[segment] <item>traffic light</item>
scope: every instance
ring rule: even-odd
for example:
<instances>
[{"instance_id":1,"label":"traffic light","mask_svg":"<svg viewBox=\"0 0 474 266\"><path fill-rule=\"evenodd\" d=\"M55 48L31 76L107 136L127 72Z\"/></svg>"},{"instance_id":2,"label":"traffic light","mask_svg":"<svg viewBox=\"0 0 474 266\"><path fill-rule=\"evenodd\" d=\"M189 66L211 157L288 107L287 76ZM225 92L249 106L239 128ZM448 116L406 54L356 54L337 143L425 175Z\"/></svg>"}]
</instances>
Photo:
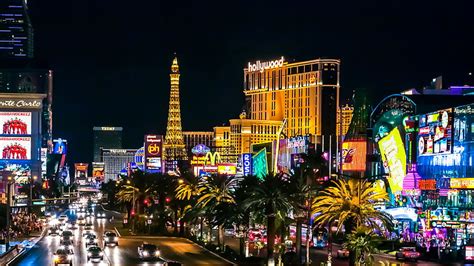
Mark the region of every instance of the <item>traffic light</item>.
<instances>
[{"instance_id":1,"label":"traffic light","mask_svg":"<svg viewBox=\"0 0 474 266\"><path fill-rule=\"evenodd\" d=\"M166 203L168 203L172 200L168 197L165 198Z\"/></svg>"}]
</instances>

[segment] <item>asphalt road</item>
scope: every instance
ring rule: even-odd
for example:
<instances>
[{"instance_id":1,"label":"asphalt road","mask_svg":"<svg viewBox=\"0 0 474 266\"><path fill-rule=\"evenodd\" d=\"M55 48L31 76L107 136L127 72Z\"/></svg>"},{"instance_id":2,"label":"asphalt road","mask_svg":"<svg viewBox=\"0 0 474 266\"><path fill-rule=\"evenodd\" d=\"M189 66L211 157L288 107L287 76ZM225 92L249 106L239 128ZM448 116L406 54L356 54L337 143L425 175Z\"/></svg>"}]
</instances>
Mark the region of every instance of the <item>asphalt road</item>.
<instances>
[{"instance_id":1,"label":"asphalt road","mask_svg":"<svg viewBox=\"0 0 474 266\"><path fill-rule=\"evenodd\" d=\"M119 247L106 247L104 250L104 260L100 263L95 263L87 262L86 253L86 248L83 242L82 231L82 226L74 232L74 252L73 265L122 265L126 266L131 265L161 265L160 261L143 261L138 258L137 247L144 241L155 244L161 249L162 258L165 260L177 261L185 265L230 265L220 258L212 254L206 250L186 239L169 237L142 237L136 236L119 238ZM59 236L46 236L33 247L16 265L26 266L32 265L36 266L53 265L53 254L59 247ZM102 236L105 230L113 230L112 226L107 219L93 219L94 230L99 239L98 243L100 247L103 247ZM69 219L76 219L74 212L68 212Z\"/></svg>"}]
</instances>

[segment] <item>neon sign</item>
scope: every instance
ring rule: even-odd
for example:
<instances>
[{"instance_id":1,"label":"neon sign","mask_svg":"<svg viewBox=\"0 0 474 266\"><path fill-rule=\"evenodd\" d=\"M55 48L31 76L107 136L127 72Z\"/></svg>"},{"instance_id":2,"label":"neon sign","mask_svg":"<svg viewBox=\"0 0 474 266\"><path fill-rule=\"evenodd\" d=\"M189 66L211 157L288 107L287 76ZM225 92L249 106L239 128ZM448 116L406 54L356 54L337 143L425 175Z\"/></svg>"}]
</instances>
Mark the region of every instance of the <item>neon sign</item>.
<instances>
[{"instance_id":1,"label":"neon sign","mask_svg":"<svg viewBox=\"0 0 474 266\"><path fill-rule=\"evenodd\" d=\"M243 153L242 160L243 170L243 174L244 176L248 176L252 174L252 154L248 153L244 154Z\"/></svg>"},{"instance_id":2,"label":"neon sign","mask_svg":"<svg viewBox=\"0 0 474 266\"><path fill-rule=\"evenodd\" d=\"M406 155L404 146L398 129L394 128L387 136L381 139L378 143L383 162L387 165L389 171L390 178L388 179L389 183L391 189L394 194L401 191L403 187L403 180L406 174Z\"/></svg>"},{"instance_id":3,"label":"neon sign","mask_svg":"<svg viewBox=\"0 0 474 266\"><path fill-rule=\"evenodd\" d=\"M262 72L267 69L271 69L281 67L283 66L284 59L283 55L279 60L269 61L266 62L256 61L254 64L248 63L248 71L251 72L255 72L259 71Z\"/></svg>"}]
</instances>

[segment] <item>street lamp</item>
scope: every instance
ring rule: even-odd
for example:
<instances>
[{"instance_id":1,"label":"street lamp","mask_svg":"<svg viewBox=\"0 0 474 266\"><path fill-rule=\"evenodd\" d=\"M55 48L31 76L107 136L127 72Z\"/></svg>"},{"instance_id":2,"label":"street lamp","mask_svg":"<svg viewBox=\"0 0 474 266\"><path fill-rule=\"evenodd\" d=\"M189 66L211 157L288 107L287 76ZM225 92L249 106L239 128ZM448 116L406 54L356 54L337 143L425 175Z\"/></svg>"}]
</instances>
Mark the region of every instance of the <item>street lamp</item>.
<instances>
[{"instance_id":1,"label":"street lamp","mask_svg":"<svg viewBox=\"0 0 474 266\"><path fill-rule=\"evenodd\" d=\"M9 176L8 175L7 180L6 195L7 193L6 202L6 227L7 231L6 242L6 250L10 249L9 248L10 238L10 213L11 213L10 209L11 205L10 196L10 187L12 183L13 179L11 176Z\"/></svg>"},{"instance_id":2,"label":"street lamp","mask_svg":"<svg viewBox=\"0 0 474 266\"><path fill-rule=\"evenodd\" d=\"M32 211L33 200L32 191L33 183L37 180L37 176L36 175L34 176L30 176L29 193L29 206L30 214Z\"/></svg>"}]
</instances>

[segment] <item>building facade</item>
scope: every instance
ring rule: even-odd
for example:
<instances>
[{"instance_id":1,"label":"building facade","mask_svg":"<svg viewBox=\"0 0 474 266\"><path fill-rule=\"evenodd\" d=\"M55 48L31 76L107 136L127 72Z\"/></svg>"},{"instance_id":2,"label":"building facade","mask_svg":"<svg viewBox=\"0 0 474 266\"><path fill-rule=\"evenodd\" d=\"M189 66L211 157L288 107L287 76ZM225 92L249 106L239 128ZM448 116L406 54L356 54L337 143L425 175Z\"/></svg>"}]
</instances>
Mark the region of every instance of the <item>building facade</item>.
<instances>
[{"instance_id":1,"label":"building facade","mask_svg":"<svg viewBox=\"0 0 474 266\"><path fill-rule=\"evenodd\" d=\"M208 147L213 147L214 132L210 131L209 132L205 131L183 131L183 137L186 148L189 157L191 155L193 147L194 147L199 144L203 144Z\"/></svg>"},{"instance_id":2,"label":"building facade","mask_svg":"<svg viewBox=\"0 0 474 266\"><path fill-rule=\"evenodd\" d=\"M336 134L336 119L339 100L339 78L340 60L334 59L317 59L300 62L288 62L282 57L275 61L248 63L248 67L244 69L244 92L250 104L250 110L251 119L264 121L268 120L281 121L285 118L289 119L284 132L288 137L309 134L319 136Z\"/></svg>"},{"instance_id":3,"label":"building facade","mask_svg":"<svg viewBox=\"0 0 474 266\"><path fill-rule=\"evenodd\" d=\"M342 131L342 135L344 136L347 132L349 128L352 118L354 110L354 107L348 104L347 104L343 106L342 106L338 109L337 122L337 135L340 136Z\"/></svg>"},{"instance_id":4,"label":"building facade","mask_svg":"<svg viewBox=\"0 0 474 266\"><path fill-rule=\"evenodd\" d=\"M136 149L102 149L102 158L104 165L104 181L105 183L111 180L116 180L118 176L124 168L127 168L129 163L134 162L134 158L137 151Z\"/></svg>"},{"instance_id":5,"label":"building facade","mask_svg":"<svg viewBox=\"0 0 474 266\"><path fill-rule=\"evenodd\" d=\"M33 58L33 28L28 13L28 9L26 0L2 0L0 3L0 58Z\"/></svg>"},{"instance_id":6,"label":"building facade","mask_svg":"<svg viewBox=\"0 0 474 266\"><path fill-rule=\"evenodd\" d=\"M101 149L122 149L122 135L123 127L107 127L103 126L101 127L93 127L93 139L94 137L93 158L94 162L102 162L101 153L102 155Z\"/></svg>"}]
</instances>

